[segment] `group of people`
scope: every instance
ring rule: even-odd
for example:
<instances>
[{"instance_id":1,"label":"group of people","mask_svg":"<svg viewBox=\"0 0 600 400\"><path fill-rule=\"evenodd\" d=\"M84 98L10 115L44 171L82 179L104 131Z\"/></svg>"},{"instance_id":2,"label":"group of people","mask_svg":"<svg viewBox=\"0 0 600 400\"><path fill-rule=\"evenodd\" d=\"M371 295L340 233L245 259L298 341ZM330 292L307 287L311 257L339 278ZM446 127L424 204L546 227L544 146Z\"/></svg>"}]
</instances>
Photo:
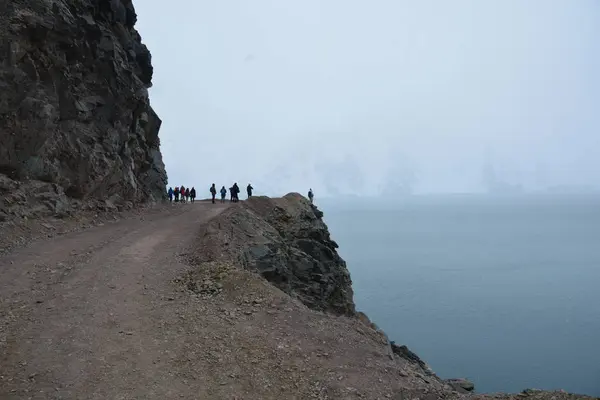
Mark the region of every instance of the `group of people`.
<instances>
[{"instance_id":1,"label":"group of people","mask_svg":"<svg viewBox=\"0 0 600 400\"><path fill-rule=\"evenodd\" d=\"M189 201L193 203L196 197L196 191L194 187L190 189L182 185L181 187L175 187L175 189L169 186L168 195L170 202L179 202L186 203ZM239 202L239 197L240 189L236 182L231 188L230 186L229 191L224 186L219 190L221 203L225 202L228 191L229 193L231 202ZM212 203L215 204L217 192L215 184L213 183L210 188ZM252 197L252 194L254 189L251 184L248 184L246 188L248 198ZM311 188L308 193L308 197L311 203L313 203L314 194Z\"/></svg>"},{"instance_id":2,"label":"group of people","mask_svg":"<svg viewBox=\"0 0 600 400\"><path fill-rule=\"evenodd\" d=\"M168 195L170 203L174 201L177 202L186 203L189 201L194 202L196 197L196 191L194 187L190 188L185 188L187 187L183 186L172 188L171 186L168 190Z\"/></svg>"},{"instance_id":3,"label":"group of people","mask_svg":"<svg viewBox=\"0 0 600 400\"><path fill-rule=\"evenodd\" d=\"M236 182L229 188L230 198L230 202L239 202L239 197L240 189ZM210 189L212 200L213 205L216 201L216 196L217 192L215 184L213 183ZM221 196L221 203L225 202L228 191L223 185L219 192ZM251 197L254 189L251 184L248 184L247 189L246 187L248 198Z\"/></svg>"}]
</instances>

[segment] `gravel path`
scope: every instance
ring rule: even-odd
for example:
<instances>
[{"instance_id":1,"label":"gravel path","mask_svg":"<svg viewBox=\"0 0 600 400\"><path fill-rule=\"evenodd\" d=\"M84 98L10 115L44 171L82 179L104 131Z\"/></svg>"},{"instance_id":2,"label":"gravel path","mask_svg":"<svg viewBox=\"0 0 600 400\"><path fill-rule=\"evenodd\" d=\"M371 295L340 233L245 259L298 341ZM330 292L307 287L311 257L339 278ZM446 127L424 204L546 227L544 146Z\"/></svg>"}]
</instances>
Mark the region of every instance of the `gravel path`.
<instances>
[{"instance_id":1,"label":"gravel path","mask_svg":"<svg viewBox=\"0 0 600 400\"><path fill-rule=\"evenodd\" d=\"M173 376L169 363L179 344L173 330L177 325L177 316L170 312L174 298L172 281L186 269L176 256L194 237L199 225L220 213L226 206L197 203L175 208L166 212L118 222L38 242L0 258L0 398L33 399L86 398L94 399L143 398L173 398L173 393L184 393L185 383Z\"/></svg>"}]
</instances>

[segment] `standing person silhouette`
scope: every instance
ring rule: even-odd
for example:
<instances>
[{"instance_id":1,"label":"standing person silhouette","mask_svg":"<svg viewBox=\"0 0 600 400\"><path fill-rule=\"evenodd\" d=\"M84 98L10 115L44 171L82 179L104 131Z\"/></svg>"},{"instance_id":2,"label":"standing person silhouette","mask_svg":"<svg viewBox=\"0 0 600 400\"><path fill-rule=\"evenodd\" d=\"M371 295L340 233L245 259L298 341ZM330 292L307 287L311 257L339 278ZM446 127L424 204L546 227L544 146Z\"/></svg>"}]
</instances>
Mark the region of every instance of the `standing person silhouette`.
<instances>
[{"instance_id":1,"label":"standing person silhouette","mask_svg":"<svg viewBox=\"0 0 600 400\"><path fill-rule=\"evenodd\" d=\"M252 184L248 184L247 188L247 192L248 198L252 197L252 192L254 188L250 185Z\"/></svg>"},{"instance_id":2,"label":"standing person silhouette","mask_svg":"<svg viewBox=\"0 0 600 400\"><path fill-rule=\"evenodd\" d=\"M212 199L212 204L215 204L215 199L217 191L216 190L216 189L214 182L210 188L210 191Z\"/></svg>"},{"instance_id":3,"label":"standing person silhouette","mask_svg":"<svg viewBox=\"0 0 600 400\"><path fill-rule=\"evenodd\" d=\"M190 195L191 203L194 203L195 201L196 195L196 191L194 187L192 187L192 189L190 191Z\"/></svg>"},{"instance_id":4,"label":"standing person silhouette","mask_svg":"<svg viewBox=\"0 0 600 400\"><path fill-rule=\"evenodd\" d=\"M312 190L312 189L313 188L309 189L308 196L309 199L311 204L313 204L314 194Z\"/></svg>"},{"instance_id":5,"label":"standing person silhouette","mask_svg":"<svg viewBox=\"0 0 600 400\"><path fill-rule=\"evenodd\" d=\"M225 186L222 186L221 191L220 189L221 199L221 203L224 203L226 198L227 192L227 188L226 190Z\"/></svg>"},{"instance_id":6,"label":"standing person silhouette","mask_svg":"<svg viewBox=\"0 0 600 400\"><path fill-rule=\"evenodd\" d=\"M238 183L234 183L233 188L234 202L238 202L239 200L239 196L240 190L238 185L236 184Z\"/></svg>"}]
</instances>

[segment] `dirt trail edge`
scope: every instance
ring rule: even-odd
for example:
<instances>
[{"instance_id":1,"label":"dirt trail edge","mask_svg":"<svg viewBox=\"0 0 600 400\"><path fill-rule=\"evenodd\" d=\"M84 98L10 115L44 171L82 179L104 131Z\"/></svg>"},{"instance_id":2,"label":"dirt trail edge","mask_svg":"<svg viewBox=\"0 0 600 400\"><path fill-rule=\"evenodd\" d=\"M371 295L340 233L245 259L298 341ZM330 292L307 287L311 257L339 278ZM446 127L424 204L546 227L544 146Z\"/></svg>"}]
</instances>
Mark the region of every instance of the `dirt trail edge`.
<instances>
[{"instance_id":1,"label":"dirt trail edge","mask_svg":"<svg viewBox=\"0 0 600 400\"><path fill-rule=\"evenodd\" d=\"M175 393L185 393L185 382L173 375L170 363L178 348L177 315L171 311L177 295L171 282L187 268L176 255L194 238L199 226L220 213L226 206L197 203L162 213L99 227L40 242L0 258L0 399L61 399L173 398Z\"/></svg>"}]
</instances>

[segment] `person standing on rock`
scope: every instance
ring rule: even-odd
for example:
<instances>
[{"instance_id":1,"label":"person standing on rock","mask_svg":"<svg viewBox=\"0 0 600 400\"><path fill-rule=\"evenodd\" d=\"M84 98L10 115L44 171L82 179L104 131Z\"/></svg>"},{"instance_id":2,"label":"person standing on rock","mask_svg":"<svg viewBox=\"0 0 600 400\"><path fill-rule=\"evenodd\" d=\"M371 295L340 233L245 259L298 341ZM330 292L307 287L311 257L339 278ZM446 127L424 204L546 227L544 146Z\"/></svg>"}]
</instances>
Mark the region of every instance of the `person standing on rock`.
<instances>
[{"instance_id":1,"label":"person standing on rock","mask_svg":"<svg viewBox=\"0 0 600 400\"><path fill-rule=\"evenodd\" d=\"M173 188L171 187L169 187L168 192L169 201L172 203L174 194Z\"/></svg>"},{"instance_id":2,"label":"person standing on rock","mask_svg":"<svg viewBox=\"0 0 600 400\"><path fill-rule=\"evenodd\" d=\"M192 189L190 191L190 195L191 203L194 203L195 201L196 195L196 191L194 187L192 187Z\"/></svg>"},{"instance_id":3,"label":"person standing on rock","mask_svg":"<svg viewBox=\"0 0 600 400\"><path fill-rule=\"evenodd\" d=\"M233 190L234 188L234 202L238 202L239 200L239 196L240 190L238 185L236 184L238 183L234 183Z\"/></svg>"},{"instance_id":4,"label":"person standing on rock","mask_svg":"<svg viewBox=\"0 0 600 400\"><path fill-rule=\"evenodd\" d=\"M247 189L247 194L248 198L252 197L252 192L254 188L250 185L252 184L248 184Z\"/></svg>"},{"instance_id":5,"label":"person standing on rock","mask_svg":"<svg viewBox=\"0 0 600 400\"><path fill-rule=\"evenodd\" d=\"M179 196L180 192L179 187L176 187L174 191L175 202L179 202Z\"/></svg>"},{"instance_id":6,"label":"person standing on rock","mask_svg":"<svg viewBox=\"0 0 600 400\"><path fill-rule=\"evenodd\" d=\"M234 188L233 186L229 188L230 198L230 202L233 202L234 200Z\"/></svg>"},{"instance_id":7,"label":"person standing on rock","mask_svg":"<svg viewBox=\"0 0 600 400\"><path fill-rule=\"evenodd\" d=\"M221 197L221 203L224 203L226 198L227 190L223 185L220 191Z\"/></svg>"},{"instance_id":8,"label":"person standing on rock","mask_svg":"<svg viewBox=\"0 0 600 400\"><path fill-rule=\"evenodd\" d=\"M216 187L214 182L210 188L210 191L212 199L212 204L215 204L216 193Z\"/></svg>"},{"instance_id":9,"label":"person standing on rock","mask_svg":"<svg viewBox=\"0 0 600 400\"><path fill-rule=\"evenodd\" d=\"M314 194L312 190L312 188L310 188L308 193L308 197L311 204L313 204Z\"/></svg>"},{"instance_id":10,"label":"person standing on rock","mask_svg":"<svg viewBox=\"0 0 600 400\"><path fill-rule=\"evenodd\" d=\"M191 189L187 188L185 194L186 198L186 202L188 202L190 197L190 190Z\"/></svg>"}]
</instances>

